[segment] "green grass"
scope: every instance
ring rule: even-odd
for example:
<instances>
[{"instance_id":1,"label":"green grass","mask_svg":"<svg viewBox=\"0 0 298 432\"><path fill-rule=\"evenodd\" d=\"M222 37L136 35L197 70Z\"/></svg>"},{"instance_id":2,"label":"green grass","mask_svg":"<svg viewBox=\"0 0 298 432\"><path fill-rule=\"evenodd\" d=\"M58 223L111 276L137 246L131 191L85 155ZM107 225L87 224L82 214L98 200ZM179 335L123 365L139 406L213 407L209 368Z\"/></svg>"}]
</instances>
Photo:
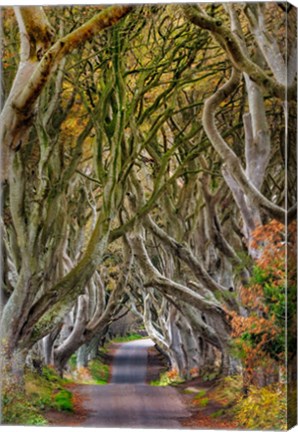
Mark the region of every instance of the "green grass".
<instances>
[{"instance_id":1,"label":"green grass","mask_svg":"<svg viewBox=\"0 0 298 432\"><path fill-rule=\"evenodd\" d=\"M24 393L10 389L9 391L5 391L2 395L2 403L1 422L2 424L13 425L46 425L47 423L46 419L42 416L38 407L34 406L31 400Z\"/></svg>"},{"instance_id":2,"label":"green grass","mask_svg":"<svg viewBox=\"0 0 298 432\"><path fill-rule=\"evenodd\" d=\"M174 386L185 381L178 375L170 375L172 374L168 371L161 373L159 379L150 381L150 385L155 386L166 386L170 385Z\"/></svg>"},{"instance_id":3,"label":"green grass","mask_svg":"<svg viewBox=\"0 0 298 432\"><path fill-rule=\"evenodd\" d=\"M46 425L47 421L43 416L44 411L51 408L68 411L72 410L71 393L63 388L67 380L63 379L51 368L45 367L42 370L42 376L30 370L26 370L24 378L25 382L25 388L23 393L12 386L3 390L2 409L2 422L6 424L25 425Z\"/></svg>"},{"instance_id":4,"label":"green grass","mask_svg":"<svg viewBox=\"0 0 298 432\"><path fill-rule=\"evenodd\" d=\"M90 371L90 373L93 379L96 384L105 384L108 382L109 376L109 366L103 363L98 359L94 359L96 360L92 360L88 363L88 367Z\"/></svg>"},{"instance_id":5,"label":"green grass","mask_svg":"<svg viewBox=\"0 0 298 432\"><path fill-rule=\"evenodd\" d=\"M205 407L207 406L209 402L209 398L201 398L203 399L199 399L198 402L200 407Z\"/></svg>"},{"instance_id":6,"label":"green grass","mask_svg":"<svg viewBox=\"0 0 298 432\"><path fill-rule=\"evenodd\" d=\"M153 386L160 386L160 380L158 379L159 380L154 380L150 381L150 385Z\"/></svg>"},{"instance_id":7,"label":"green grass","mask_svg":"<svg viewBox=\"0 0 298 432\"><path fill-rule=\"evenodd\" d=\"M225 414L225 410L223 409L219 409L219 410L211 414L210 416L215 419L220 417L224 415Z\"/></svg>"},{"instance_id":8,"label":"green grass","mask_svg":"<svg viewBox=\"0 0 298 432\"><path fill-rule=\"evenodd\" d=\"M214 380L216 377L217 379L218 373L216 372L211 372L213 373L208 373L204 374L202 378L203 382L206 382Z\"/></svg>"},{"instance_id":9,"label":"green grass","mask_svg":"<svg viewBox=\"0 0 298 432\"><path fill-rule=\"evenodd\" d=\"M73 398L72 393L68 390L64 389L60 391L55 395L54 400L53 407L57 409L59 411L65 411L72 412L73 410Z\"/></svg>"},{"instance_id":10,"label":"green grass","mask_svg":"<svg viewBox=\"0 0 298 432\"><path fill-rule=\"evenodd\" d=\"M63 387L70 381L60 377L55 370L49 367L43 367L41 376L28 370L25 377L25 387L26 393L30 399L34 407L42 411L47 409L52 408L62 411L64 410L69 411L71 407L70 401L72 398L71 392Z\"/></svg>"},{"instance_id":11,"label":"green grass","mask_svg":"<svg viewBox=\"0 0 298 432\"><path fill-rule=\"evenodd\" d=\"M120 336L112 339L111 342L120 343L125 342L132 341L145 338L143 337L145 336L140 335L136 333L132 333L121 337Z\"/></svg>"},{"instance_id":12,"label":"green grass","mask_svg":"<svg viewBox=\"0 0 298 432\"><path fill-rule=\"evenodd\" d=\"M205 396L207 392L205 391L207 390L201 390L195 395L194 399L199 399Z\"/></svg>"}]
</instances>

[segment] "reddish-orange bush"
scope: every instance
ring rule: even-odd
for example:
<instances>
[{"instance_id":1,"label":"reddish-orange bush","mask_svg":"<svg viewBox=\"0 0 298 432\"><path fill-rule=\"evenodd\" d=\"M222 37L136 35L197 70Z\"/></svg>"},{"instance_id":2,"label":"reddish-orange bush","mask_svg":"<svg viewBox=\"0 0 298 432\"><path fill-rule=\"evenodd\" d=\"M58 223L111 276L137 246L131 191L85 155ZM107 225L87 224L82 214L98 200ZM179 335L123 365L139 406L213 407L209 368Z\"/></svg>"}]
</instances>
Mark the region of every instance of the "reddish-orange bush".
<instances>
[{"instance_id":1,"label":"reddish-orange bush","mask_svg":"<svg viewBox=\"0 0 298 432\"><path fill-rule=\"evenodd\" d=\"M296 247L296 223L292 223L288 228L275 220L265 225L257 228L254 233L252 245L259 253L259 257L256 261L249 284L241 288L240 294L242 303L247 312L247 316L241 316L234 312L228 314L231 319L233 343L234 349L242 361L244 369L244 379L245 385L266 383L266 375L271 380L277 379L277 366L282 366L285 359L286 348L285 344L286 316L295 317L295 307L296 285L295 275Z\"/></svg>"}]
</instances>

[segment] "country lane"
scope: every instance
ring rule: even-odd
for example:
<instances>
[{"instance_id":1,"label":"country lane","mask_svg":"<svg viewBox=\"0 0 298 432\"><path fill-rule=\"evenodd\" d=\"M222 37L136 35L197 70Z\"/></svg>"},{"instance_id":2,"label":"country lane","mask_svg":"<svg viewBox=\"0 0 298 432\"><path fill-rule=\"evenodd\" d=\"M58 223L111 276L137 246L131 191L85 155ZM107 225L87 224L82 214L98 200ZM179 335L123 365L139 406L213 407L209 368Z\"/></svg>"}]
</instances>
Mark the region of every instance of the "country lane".
<instances>
[{"instance_id":1,"label":"country lane","mask_svg":"<svg viewBox=\"0 0 298 432\"><path fill-rule=\"evenodd\" d=\"M145 384L148 348L154 345L149 338L121 344L114 357L110 385L89 385L79 386L78 390L84 400L83 407L87 411L87 416L82 426L97 427L153 428L168 428L173 429L182 428L179 420L190 415L184 406L176 389L169 387L156 387Z\"/></svg>"}]
</instances>

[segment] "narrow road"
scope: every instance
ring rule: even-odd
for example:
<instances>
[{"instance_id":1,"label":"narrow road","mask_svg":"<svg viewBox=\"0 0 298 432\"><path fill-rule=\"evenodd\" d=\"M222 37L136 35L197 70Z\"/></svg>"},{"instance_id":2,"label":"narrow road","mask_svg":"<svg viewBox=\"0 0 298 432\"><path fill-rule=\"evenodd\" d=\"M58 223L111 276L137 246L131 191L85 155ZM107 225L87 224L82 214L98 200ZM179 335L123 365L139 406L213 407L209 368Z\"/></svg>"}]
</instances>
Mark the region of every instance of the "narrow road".
<instances>
[{"instance_id":1,"label":"narrow road","mask_svg":"<svg viewBox=\"0 0 298 432\"><path fill-rule=\"evenodd\" d=\"M121 344L115 355L112 371L111 383L103 386L95 385L79 386L79 390L84 400L84 407L89 413L82 426L99 427L153 428L181 428L178 418L189 417L176 389L169 387L154 387L145 384L148 348L153 345L151 340L146 339Z\"/></svg>"},{"instance_id":2,"label":"narrow road","mask_svg":"<svg viewBox=\"0 0 298 432\"><path fill-rule=\"evenodd\" d=\"M155 345L150 339L143 339L127 343L123 343L117 351L113 363L111 382L113 384L145 384L147 364L148 347L149 348Z\"/></svg>"}]
</instances>

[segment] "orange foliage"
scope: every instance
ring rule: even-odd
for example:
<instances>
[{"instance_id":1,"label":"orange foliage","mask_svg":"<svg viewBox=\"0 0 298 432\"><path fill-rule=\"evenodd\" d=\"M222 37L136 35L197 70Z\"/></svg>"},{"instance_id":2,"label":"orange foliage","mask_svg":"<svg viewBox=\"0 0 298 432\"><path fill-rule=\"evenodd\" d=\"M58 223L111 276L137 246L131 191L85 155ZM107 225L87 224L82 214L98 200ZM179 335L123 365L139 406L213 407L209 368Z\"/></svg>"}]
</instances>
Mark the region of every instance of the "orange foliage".
<instances>
[{"instance_id":1,"label":"orange foliage","mask_svg":"<svg viewBox=\"0 0 298 432\"><path fill-rule=\"evenodd\" d=\"M233 344L242 360L244 368L244 379L249 386L252 382L257 369L262 368L263 373L268 374L273 372L277 364L281 365L284 360L285 343L284 339L285 327L285 318L286 286L295 285L295 268L294 263L296 259L296 222L291 224L286 231L284 225L276 221L272 221L268 224L257 228L253 234L252 247L259 251L259 257L256 262L253 276L248 286L242 286L240 293L241 301L248 312L248 316L241 316L234 312L229 312L232 329Z\"/></svg>"},{"instance_id":2,"label":"orange foliage","mask_svg":"<svg viewBox=\"0 0 298 432\"><path fill-rule=\"evenodd\" d=\"M171 380L175 380L179 375L178 371L176 371L178 370L174 368L172 369L166 373L167 377Z\"/></svg>"}]
</instances>

